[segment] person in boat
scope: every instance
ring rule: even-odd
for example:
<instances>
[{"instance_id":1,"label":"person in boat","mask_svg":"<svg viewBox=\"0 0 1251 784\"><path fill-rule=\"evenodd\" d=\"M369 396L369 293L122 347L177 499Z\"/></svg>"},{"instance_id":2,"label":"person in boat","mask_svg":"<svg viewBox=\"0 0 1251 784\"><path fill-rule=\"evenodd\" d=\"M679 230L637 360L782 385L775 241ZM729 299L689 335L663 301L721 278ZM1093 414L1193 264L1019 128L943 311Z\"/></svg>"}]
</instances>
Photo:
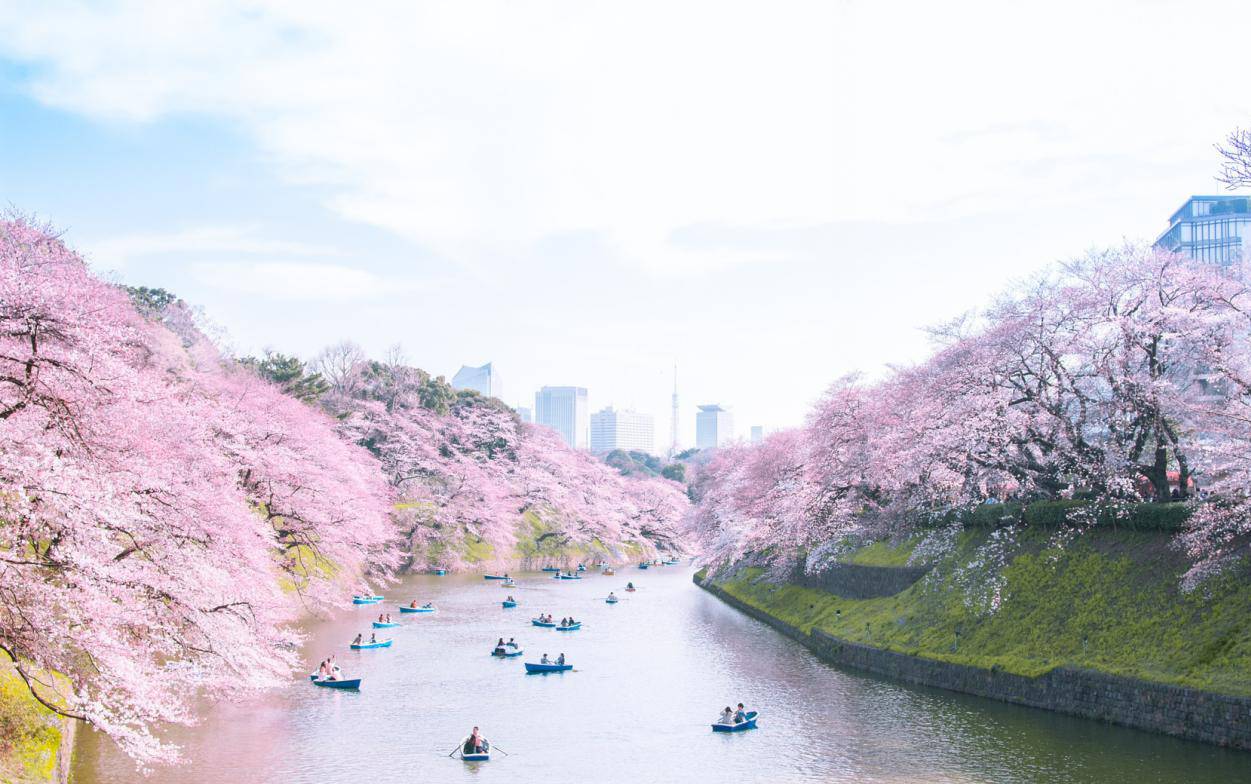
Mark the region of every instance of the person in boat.
<instances>
[{"instance_id":1,"label":"person in boat","mask_svg":"<svg viewBox=\"0 0 1251 784\"><path fill-rule=\"evenodd\" d=\"M573 626L577 625L578 622L571 616L568 620L568 626Z\"/></svg>"},{"instance_id":2,"label":"person in boat","mask_svg":"<svg viewBox=\"0 0 1251 784\"><path fill-rule=\"evenodd\" d=\"M616 600L617 598L611 590L610 593L608 597L608 599L612 600Z\"/></svg>"},{"instance_id":3,"label":"person in boat","mask_svg":"<svg viewBox=\"0 0 1251 784\"><path fill-rule=\"evenodd\" d=\"M514 648L518 648L518 644L515 642L515 638L509 638L509 641L507 642L507 646Z\"/></svg>"},{"instance_id":4,"label":"person in boat","mask_svg":"<svg viewBox=\"0 0 1251 784\"><path fill-rule=\"evenodd\" d=\"M417 608L416 599L412 600L410 604L410 608Z\"/></svg>"},{"instance_id":5,"label":"person in boat","mask_svg":"<svg viewBox=\"0 0 1251 784\"><path fill-rule=\"evenodd\" d=\"M545 652L540 659L540 664L545 665L550 664L550 660L547 654Z\"/></svg>"},{"instance_id":6,"label":"person in boat","mask_svg":"<svg viewBox=\"0 0 1251 784\"><path fill-rule=\"evenodd\" d=\"M380 613L378 617L378 622L384 622L384 614Z\"/></svg>"},{"instance_id":7,"label":"person in boat","mask_svg":"<svg viewBox=\"0 0 1251 784\"><path fill-rule=\"evenodd\" d=\"M510 595L508 595L506 601L515 603L515 599Z\"/></svg>"},{"instance_id":8,"label":"person in boat","mask_svg":"<svg viewBox=\"0 0 1251 784\"><path fill-rule=\"evenodd\" d=\"M717 723L727 725L733 723L734 711L728 706L726 706L717 721Z\"/></svg>"},{"instance_id":9,"label":"person in boat","mask_svg":"<svg viewBox=\"0 0 1251 784\"><path fill-rule=\"evenodd\" d=\"M477 726L475 726L464 744L464 753L469 754L475 754L482 753L486 745L486 741L481 735Z\"/></svg>"},{"instance_id":10,"label":"person in boat","mask_svg":"<svg viewBox=\"0 0 1251 784\"><path fill-rule=\"evenodd\" d=\"M562 666L565 664L565 656L563 652L559 654L556 663Z\"/></svg>"},{"instance_id":11,"label":"person in boat","mask_svg":"<svg viewBox=\"0 0 1251 784\"><path fill-rule=\"evenodd\" d=\"M362 644L363 634L358 633L358 634L353 641L352 645L358 645Z\"/></svg>"},{"instance_id":12,"label":"person in boat","mask_svg":"<svg viewBox=\"0 0 1251 784\"><path fill-rule=\"evenodd\" d=\"M374 644L377 642L376 637L376 633L371 633L371 635L370 644Z\"/></svg>"},{"instance_id":13,"label":"person in boat","mask_svg":"<svg viewBox=\"0 0 1251 784\"><path fill-rule=\"evenodd\" d=\"M428 602L424 605L422 606L425 608L432 608L433 606L431 602Z\"/></svg>"},{"instance_id":14,"label":"person in boat","mask_svg":"<svg viewBox=\"0 0 1251 784\"><path fill-rule=\"evenodd\" d=\"M561 627L566 627L570 624L568 618L566 618L562 617L560 624Z\"/></svg>"},{"instance_id":15,"label":"person in boat","mask_svg":"<svg viewBox=\"0 0 1251 784\"><path fill-rule=\"evenodd\" d=\"M626 589L629 590L634 590L634 587L632 581L628 583Z\"/></svg>"},{"instance_id":16,"label":"person in boat","mask_svg":"<svg viewBox=\"0 0 1251 784\"><path fill-rule=\"evenodd\" d=\"M734 724L745 722L746 720L746 714L743 703L739 702L737 706L737 710L734 715Z\"/></svg>"},{"instance_id":17,"label":"person in boat","mask_svg":"<svg viewBox=\"0 0 1251 784\"><path fill-rule=\"evenodd\" d=\"M386 613L386 623L392 623L392 617L390 613Z\"/></svg>"}]
</instances>

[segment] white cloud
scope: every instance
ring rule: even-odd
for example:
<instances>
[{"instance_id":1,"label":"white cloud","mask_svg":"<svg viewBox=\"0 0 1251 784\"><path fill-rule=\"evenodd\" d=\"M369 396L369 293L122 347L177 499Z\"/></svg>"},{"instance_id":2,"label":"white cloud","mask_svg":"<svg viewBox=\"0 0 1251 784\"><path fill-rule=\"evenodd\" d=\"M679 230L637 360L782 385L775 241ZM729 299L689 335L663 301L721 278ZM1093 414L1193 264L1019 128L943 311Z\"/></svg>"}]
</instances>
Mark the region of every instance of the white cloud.
<instances>
[{"instance_id":1,"label":"white cloud","mask_svg":"<svg viewBox=\"0 0 1251 784\"><path fill-rule=\"evenodd\" d=\"M285 261L256 261L250 262L230 261L202 262L190 264L190 274L195 281L211 288L249 295L267 300L341 302L401 296L421 289L422 285L415 281L386 278L364 270L340 265Z\"/></svg>"},{"instance_id":2,"label":"white cloud","mask_svg":"<svg viewBox=\"0 0 1251 784\"><path fill-rule=\"evenodd\" d=\"M329 247L300 242L262 237L252 227L224 226L199 226L171 232L123 234L91 242L88 261L101 271L118 271L124 269L135 260L143 257L190 253L281 254L308 256L338 255L338 251Z\"/></svg>"}]
</instances>

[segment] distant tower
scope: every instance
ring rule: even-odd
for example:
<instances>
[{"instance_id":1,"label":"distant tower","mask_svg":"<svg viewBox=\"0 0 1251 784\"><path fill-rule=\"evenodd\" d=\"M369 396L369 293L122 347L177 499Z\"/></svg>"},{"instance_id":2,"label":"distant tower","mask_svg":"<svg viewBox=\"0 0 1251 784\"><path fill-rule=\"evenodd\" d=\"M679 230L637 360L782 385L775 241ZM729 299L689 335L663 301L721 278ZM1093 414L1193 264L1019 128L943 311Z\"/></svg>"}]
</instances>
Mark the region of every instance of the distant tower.
<instances>
[{"instance_id":1,"label":"distant tower","mask_svg":"<svg viewBox=\"0 0 1251 784\"><path fill-rule=\"evenodd\" d=\"M678 422L679 412L679 403L677 383L677 367L675 361L674 366L674 385L672 397L671 428L671 443L669 456L674 457L679 451L679 438L678 434L679 430Z\"/></svg>"}]
</instances>

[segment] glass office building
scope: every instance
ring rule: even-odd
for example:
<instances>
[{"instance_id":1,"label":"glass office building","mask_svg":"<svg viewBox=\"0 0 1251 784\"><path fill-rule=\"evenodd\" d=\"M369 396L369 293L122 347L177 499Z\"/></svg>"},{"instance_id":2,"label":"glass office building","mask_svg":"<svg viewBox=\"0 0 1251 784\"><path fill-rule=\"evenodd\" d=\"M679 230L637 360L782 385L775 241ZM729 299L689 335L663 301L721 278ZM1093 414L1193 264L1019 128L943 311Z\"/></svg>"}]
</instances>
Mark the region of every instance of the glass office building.
<instances>
[{"instance_id":1,"label":"glass office building","mask_svg":"<svg viewBox=\"0 0 1251 784\"><path fill-rule=\"evenodd\" d=\"M655 453L655 435L654 420L651 415L631 410L619 410L609 407L590 415L590 449L595 452L607 452L616 449L640 451L648 453Z\"/></svg>"},{"instance_id":2,"label":"glass office building","mask_svg":"<svg viewBox=\"0 0 1251 784\"><path fill-rule=\"evenodd\" d=\"M1245 239L1251 234L1251 198L1243 196L1197 196L1188 199L1169 219L1169 227L1156 241L1155 246L1225 267L1243 256Z\"/></svg>"},{"instance_id":3,"label":"glass office building","mask_svg":"<svg viewBox=\"0 0 1251 784\"><path fill-rule=\"evenodd\" d=\"M587 449L589 425L586 387L550 387L546 386L536 393L534 414L536 424L547 426L555 429L569 446L579 449Z\"/></svg>"}]
</instances>

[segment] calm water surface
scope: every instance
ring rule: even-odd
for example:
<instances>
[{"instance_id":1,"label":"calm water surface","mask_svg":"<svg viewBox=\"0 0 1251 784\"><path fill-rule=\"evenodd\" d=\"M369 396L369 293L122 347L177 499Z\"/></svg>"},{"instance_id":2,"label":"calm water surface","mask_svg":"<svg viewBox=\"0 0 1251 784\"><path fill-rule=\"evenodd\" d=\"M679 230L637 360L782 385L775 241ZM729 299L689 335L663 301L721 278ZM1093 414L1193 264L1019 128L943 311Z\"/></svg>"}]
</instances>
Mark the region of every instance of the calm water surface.
<instances>
[{"instance_id":1,"label":"calm water surface","mask_svg":"<svg viewBox=\"0 0 1251 784\"><path fill-rule=\"evenodd\" d=\"M186 765L156 770L147 780L155 784L427 782L530 783L543 781L644 782L1107 782L1251 782L1251 755L846 672L825 665L796 643L728 607L693 585L688 567L663 567L563 582L529 573L511 590L473 576L412 576L386 593L388 602L354 609L310 627L309 671L321 657L334 652L348 675L365 678L360 693L320 689L304 681L252 701L207 707L201 725L168 735L185 749ZM134 768L106 741L87 731L77 751L75 784L135 781ZM413 598L437 604L435 615L404 615L401 628L378 631L397 640L391 649L352 652L346 644L359 631L370 632L370 619ZM475 723L510 757L497 754L487 763L468 764L446 755ZM758 731L714 735L708 726L721 707L741 701L762 713ZM562 674L526 676L521 661L564 652L576 669ZM529 619L542 611L585 619L582 631L565 633L530 626ZM517 637L527 655L507 661L488 656L498 637ZM522 604L504 611L499 602L511 592ZM602 602L611 588L624 600L615 606ZM641 588L636 594L621 592L628 579Z\"/></svg>"}]
</instances>

